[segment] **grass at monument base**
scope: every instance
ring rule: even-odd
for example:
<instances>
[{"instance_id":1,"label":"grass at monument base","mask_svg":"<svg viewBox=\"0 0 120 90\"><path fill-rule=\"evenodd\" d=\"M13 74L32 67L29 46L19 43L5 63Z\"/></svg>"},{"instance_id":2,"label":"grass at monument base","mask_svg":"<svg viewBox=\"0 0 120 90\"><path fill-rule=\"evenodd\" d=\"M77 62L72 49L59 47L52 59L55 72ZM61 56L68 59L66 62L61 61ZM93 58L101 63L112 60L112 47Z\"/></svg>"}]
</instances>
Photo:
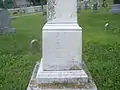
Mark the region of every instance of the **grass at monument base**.
<instances>
[{"instance_id":1,"label":"grass at monument base","mask_svg":"<svg viewBox=\"0 0 120 90\"><path fill-rule=\"evenodd\" d=\"M119 40L120 34L120 27L119 29L120 23L119 24L120 19L120 15L110 15L109 12L105 13L100 12L96 13L94 13L90 11L83 11L78 15L79 19L78 20L79 24L83 29L83 50L84 48L83 54L83 58L85 61L87 65L98 88L98 90L119 90L120 88L120 72L119 68L120 64L120 38ZM42 39L42 28L45 22L45 16L39 15L32 15L34 16L20 17L12 21L13 27L16 28L16 33L15 35L7 36L0 36L0 90L24 90L26 89L32 73L33 68L36 63L36 61L40 60L42 54L41 52L33 55L30 52L30 41L35 38L39 40L40 44L40 48L41 47ZM105 31L104 23L109 22L111 26Z\"/></svg>"}]
</instances>

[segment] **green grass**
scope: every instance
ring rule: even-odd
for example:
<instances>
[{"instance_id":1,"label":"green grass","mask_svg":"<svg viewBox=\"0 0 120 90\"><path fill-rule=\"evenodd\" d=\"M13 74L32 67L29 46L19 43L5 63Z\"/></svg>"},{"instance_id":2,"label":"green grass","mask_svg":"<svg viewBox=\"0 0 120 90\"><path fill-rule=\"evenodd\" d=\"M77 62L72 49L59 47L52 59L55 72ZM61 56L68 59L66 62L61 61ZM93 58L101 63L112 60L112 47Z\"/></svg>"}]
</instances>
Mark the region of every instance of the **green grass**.
<instances>
[{"instance_id":1,"label":"green grass","mask_svg":"<svg viewBox=\"0 0 120 90\"><path fill-rule=\"evenodd\" d=\"M30 52L30 41L33 39L38 39L40 43L40 47L41 45L41 34L42 26L44 25L45 21L45 17L38 15L32 15L34 16L24 17L18 18L12 22L14 28L15 26L16 30L16 34L15 35L7 36L0 36L0 90L25 90L29 81L32 71L33 68L35 64L35 62L41 58L41 53L33 55Z\"/></svg>"},{"instance_id":2,"label":"green grass","mask_svg":"<svg viewBox=\"0 0 120 90\"><path fill-rule=\"evenodd\" d=\"M102 11L100 11L97 13L96 13L89 11L81 11L83 12L79 14L78 17L79 17L78 22L83 29L84 39L86 42L90 41L94 41L100 44L109 44L117 42L120 42L119 38L119 34L118 33L114 34L113 32L106 32L105 29L105 25L104 27L105 23L107 23L108 22L111 26L111 28L109 28L110 30L113 26L114 29L115 27L114 31L117 29L119 29L120 23L119 24L120 19L119 17L120 15L110 15L109 10L108 12L107 8L105 12L107 13L102 13Z\"/></svg>"},{"instance_id":3,"label":"green grass","mask_svg":"<svg viewBox=\"0 0 120 90\"><path fill-rule=\"evenodd\" d=\"M115 28L112 30L119 30L120 23L120 15L110 15L108 11L110 9L108 8L105 13L100 9L100 11L96 13L94 13L88 10L89 11L81 11L81 12L78 16L78 21L79 25L83 28L83 46L84 50L83 53L83 57L92 75L93 79L97 85L98 89L99 90L119 90L120 88L120 72L119 68L120 64L120 41L119 36L120 38L120 33L114 33L111 31L105 31L104 25L107 21L108 22L113 26L119 28ZM40 60L41 56L41 52L33 55L30 52L30 41L35 38L39 40L40 44L40 48L41 46L42 38L42 28L45 22L45 18L41 15L35 15L31 16L24 17L16 18L18 19L12 21L12 25L17 29L16 34L11 36L0 36L0 90L25 90L29 81L36 61Z\"/></svg>"},{"instance_id":4,"label":"green grass","mask_svg":"<svg viewBox=\"0 0 120 90\"><path fill-rule=\"evenodd\" d=\"M108 8L106 9L105 10L105 14L101 9L96 13L94 13L88 10L86 11L80 11L82 12L78 15L79 19L78 20L79 24L83 29L83 42L84 47L83 56L86 63L92 75L93 79L97 85L98 86L98 90L119 90L120 88L119 83L120 85L120 73L119 69L120 65L120 38L119 40L120 34L120 19L120 15L111 15L108 10L110 9ZM105 29L104 25L106 22L110 23L110 27L109 27L106 32ZM117 31L117 33L114 33L114 31ZM112 27L112 31L111 29Z\"/></svg>"}]
</instances>

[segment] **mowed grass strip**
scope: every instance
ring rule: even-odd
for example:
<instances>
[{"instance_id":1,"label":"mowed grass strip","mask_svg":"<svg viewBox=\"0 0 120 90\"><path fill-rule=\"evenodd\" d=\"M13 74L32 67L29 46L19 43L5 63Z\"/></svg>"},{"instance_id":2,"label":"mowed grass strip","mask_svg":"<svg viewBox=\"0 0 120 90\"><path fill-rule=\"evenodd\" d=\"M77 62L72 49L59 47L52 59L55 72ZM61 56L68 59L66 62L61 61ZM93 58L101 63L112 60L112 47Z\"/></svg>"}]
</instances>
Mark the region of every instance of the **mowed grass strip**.
<instances>
[{"instance_id":1,"label":"mowed grass strip","mask_svg":"<svg viewBox=\"0 0 120 90\"><path fill-rule=\"evenodd\" d=\"M98 89L99 90L119 90L120 88L119 83L120 85L120 70L119 72L120 64L120 38L119 40L120 34L120 18L120 14L116 15L111 15L109 12L109 8L106 8L104 13L100 9L100 11L95 13L90 11L90 10L85 11L81 11L81 13L77 15L79 16L78 21L79 25L83 28L83 50L84 48L83 54L83 58L85 61L92 75L93 79L97 85ZM110 25L110 26L106 31L105 27L105 23L109 23Z\"/></svg>"},{"instance_id":2,"label":"mowed grass strip","mask_svg":"<svg viewBox=\"0 0 120 90\"><path fill-rule=\"evenodd\" d=\"M16 33L15 35L5 36L7 35L1 36L0 37L0 90L25 90L30 79L30 77L32 73L32 71L36 62L36 61L40 60L41 56L41 52L37 54L33 55L31 54L30 47L30 41L33 39L38 39L40 43L40 51L41 49L41 35L42 35L41 31L43 26L45 22L45 17L44 17L40 15L34 15L33 16L23 17L17 18L17 19L12 21L12 24L15 29L16 27Z\"/></svg>"}]
</instances>

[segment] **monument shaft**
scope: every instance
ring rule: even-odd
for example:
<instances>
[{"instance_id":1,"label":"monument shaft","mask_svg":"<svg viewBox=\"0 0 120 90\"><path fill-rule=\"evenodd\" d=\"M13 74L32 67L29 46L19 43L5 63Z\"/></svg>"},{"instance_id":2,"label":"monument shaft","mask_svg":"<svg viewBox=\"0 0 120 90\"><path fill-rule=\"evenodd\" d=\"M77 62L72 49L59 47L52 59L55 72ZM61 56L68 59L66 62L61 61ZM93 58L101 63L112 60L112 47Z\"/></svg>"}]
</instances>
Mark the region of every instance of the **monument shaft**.
<instances>
[{"instance_id":1,"label":"monument shaft","mask_svg":"<svg viewBox=\"0 0 120 90\"><path fill-rule=\"evenodd\" d=\"M48 0L48 6L47 11L48 9L47 18L48 22L46 23L60 23L58 24L63 23L77 23L77 0Z\"/></svg>"}]
</instances>

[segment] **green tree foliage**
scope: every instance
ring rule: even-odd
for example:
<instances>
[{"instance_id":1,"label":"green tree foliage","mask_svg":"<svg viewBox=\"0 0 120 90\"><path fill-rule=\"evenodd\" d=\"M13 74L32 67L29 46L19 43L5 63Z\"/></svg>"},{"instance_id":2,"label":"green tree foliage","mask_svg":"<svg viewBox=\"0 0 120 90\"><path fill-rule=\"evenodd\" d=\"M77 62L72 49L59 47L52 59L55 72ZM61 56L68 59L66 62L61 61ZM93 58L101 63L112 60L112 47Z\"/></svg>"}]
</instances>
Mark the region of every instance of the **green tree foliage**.
<instances>
[{"instance_id":1,"label":"green tree foliage","mask_svg":"<svg viewBox=\"0 0 120 90\"><path fill-rule=\"evenodd\" d=\"M37 5L41 5L43 11L43 5L46 5L47 4L47 0L29 0L27 1L32 2L34 6Z\"/></svg>"},{"instance_id":2,"label":"green tree foliage","mask_svg":"<svg viewBox=\"0 0 120 90\"><path fill-rule=\"evenodd\" d=\"M13 4L12 0L4 0L4 3L3 0L0 0L0 8L12 8Z\"/></svg>"},{"instance_id":3,"label":"green tree foliage","mask_svg":"<svg viewBox=\"0 0 120 90\"><path fill-rule=\"evenodd\" d=\"M4 8L4 5L2 0L0 0L0 8Z\"/></svg>"},{"instance_id":4,"label":"green tree foliage","mask_svg":"<svg viewBox=\"0 0 120 90\"><path fill-rule=\"evenodd\" d=\"M13 7L13 3L12 0L5 0L4 4L5 2L5 7L8 8L12 8Z\"/></svg>"},{"instance_id":5,"label":"green tree foliage","mask_svg":"<svg viewBox=\"0 0 120 90\"><path fill-rule=\"evenodd\" d=\"M47 2L47 0L28 0L28 1L33 3L33 5L43 5L41 4L45 5Z\"/></svg>"}]
</instances>

